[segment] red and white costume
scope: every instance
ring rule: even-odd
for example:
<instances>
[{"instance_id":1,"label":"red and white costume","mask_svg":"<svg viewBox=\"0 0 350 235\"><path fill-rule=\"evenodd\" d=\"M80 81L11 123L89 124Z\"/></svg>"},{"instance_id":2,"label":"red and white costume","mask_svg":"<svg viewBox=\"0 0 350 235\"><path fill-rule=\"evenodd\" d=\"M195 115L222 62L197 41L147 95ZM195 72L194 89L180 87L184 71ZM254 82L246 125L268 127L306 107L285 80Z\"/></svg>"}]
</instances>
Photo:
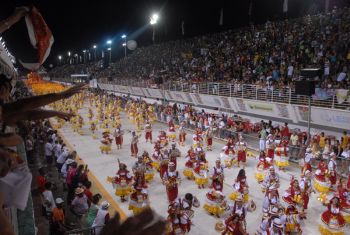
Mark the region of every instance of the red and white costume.
<instances>
[{"instance_id":1,"label":"red and white costume","mask_svg":"<svg viewBox=\"0 0 350 235\"><path fill-rule=\"evenodd\" d=\"M350 224L350 191L348 188L344 188L346 187L346 185L342 185L340 181L340 184L338 188L338 192L337 192L339 196L340 201L340 205L342 209L344 218L347 223Z\"/></svg>"},{"instance_id":2,"label":"red and white costume","mask_svg":"<svg viewBox=\"0 0 350 235\"><path fill-rule=\"evenodd\" d=\"M176 140L176 133L175 126L171 120L168 124L169 126L168 133L168 137L170 141L175 142Z\"/></svg>"},{"instance_id":3,"label":"red and white costume","mask_svg":"<svg viewBox=\"0 0 350 235\"><path fill-rule=\"evenodd\" d=\"M340 204L339 199L338 197L334 197L327 206L327 210L321 214L321 223L319 227L321 234L329 234L333 235L344 234L344 228L346 223L343 216L341 212L341 208Z\"/></svg>"},{"instance_id":4,"label":"red and white costume","mask_svg":"<svg viewBox=\"0 0 350 235\"><path fill-rule=\"evenodd\" d=\"M136 132L132 132L131 147L131 155L132 157L136 157L138 153L138 140L139 142L138 138L140 138L134 133Z\"/></svg>"},{"instance_id":5,"label":"red and white costume","mask_svg":"<svg viewBox=\"0 0 350 235\"><path fill-rule=\"evenodd\" d=\"M180 225L182 232L182 234L187 234L190 232L191 228L191 224L192 224L191 220L193 216L193 213L192 206L197 207L201 206L200 205L199 201L195 197L191 200L193 201L190 201L185 198L178 198L175 202L179 210Z\"/></svg>"},{"instance_id":6,"label":"red and white costume","mask_svg":"<svg viewBox=\"0 0 350 235\"><path fill-rule=\"evenodd\" d=\"M274 167L272 165L269 170L269 172L265 177L263 182L262 183L262 188L263 192L266 192L272 189L278 189L280 187L279 176L275 171Z\"/></svg>"},{"instance_id":7,"label":"red and white costume","mask_svg":"<svg viewBox=\"0 0 350 235\"><path fill-rule=\"evenodd\" d=\"M300 189L298 180L292 178L290 185L290 187L286 190L285 191L282 197L282 198L286 205L285 207L287 207L289 205L296 206L300 206L302 202L301 189Z\"/></svg>"},{"instance_id":8,"label":"red and white costume","mask_svg":"<svg viewBox=\"0 0 350 235\"><path fill-rule=\"evenodd\" d=\"M275 148L275 153L274 157L276 166L281 170L288 166L289 166L289 159L288 152L288 148L284 143L284 141L282 141L280 145Z\"/></svg>"},{"instance_id":9,"label":"red and white costume","mask_svg":"<svg viewBox=\"0 0 350 235\"><path fill-rule=\"evenodd\" d=\"M145 125L144 130L145 128L145 137L147 143L149 141L151 144L152 142L152 126L148 121Z\"/></svg>"},{"instance_id":10,"label":"red and white costume","mask_svg":"<svg viewBox=\"0 0 350 235\"><path fill-rule=\"evenodd\" d=\"M299 186L301 191L302 203L303 210L306 210L308 207L309 200L311 193L313 189L312 186L311 175L312 175L310 171L307 170L302 177L300 181Z\"/></svg>"},{"instance_id":11,"label":"red and white costume","mask_svg":"<svg viewBox=\"0 0 350 235\"><path fill-rule=\"evenodd\" d=\"M235 192L231 193L230 198L231 200L235 201L237 198L242 197L244 203L247 203L249 199L248 193L249 193L247 181L246 176L238 176L235 181L233 185L233 189L234 191Z\"/></svg>"},{"instance_id":12,"label":"red and white costume","mask_svg":"<svg viewBox=\"0 0 350 235\"><path fill-rule=\"evenodd\" d=\"M198 188L204 188L205 185L208 184L208 176L207 172L208 172L206 164L203 162L197 162L194 168L194 172L195 182L198 186Z\"/></svg>"},{"instance_id":13,"label":"red and white costume","mask_svg":"<svg viewBox=\"0 0 350 235\"><path fill-rule=\"evenodd\" d=\"M178 171L174 170L176 169L174 164L173 163L169 163L169 169L168 171L164 173L162 180L163 180L163 184L166 186L166 190L168 198L168 201L171 202L175 201L178 195L178 185L180 182L180 177Z\"/></svg>"},{"instance_id":14,"label":"red and white costume","mask_svg":"<svg viewBox=\"0 0 350 235\"><path fill-rule=\"evenodd\" d=\"M328 167L329 180L331 184L331 186L335 186L337 182L337 166L335 155L336 154L332 153L330 155L332 158L329 160Z\"/></svg>"},{"instance_id":15,"label":"red and white costume","mask_svg":"<svg viewBox=\"0 0 350 235\"><path fill-rule=\"evenodd\" d=\"M124 163L125 168L121 169L118 170L115 177L110 179L110 180L112 183L113 187L115 190L115 195L121 197L121 201L125 201L125 197L129 195L132 191L131 184L133 178L129 171L126 169L126 165Z\"/></svg>"},{"instance_id":16,"label":"red and white costume","mask_svg":"<svg viewBox=\"0 0 350 235\"><path fill-rule=\"evenodd\" d=\"M102 133L103 136L102 137L100 149L102 153L104 153L109 154L107 153L111 152L112 139L110 137L109 132L106 131Z\"/></svg>"},{"instance_id":17,"label":"red and white costume","mask_svg":"<svg viewBox=\"0 0 350 235\"><path fill-rule=\"evenodd\" d=\"M192 138L193 140L193 146L195 149L199 147L202 147L203 146L203 142L202 133L199 129L197 129L195 134L194 134Z\"/></svg>"},{"instance_id":18,"label":"red and white costume","mask_svg":"<svg viewBox=\"0 0 350 235\"><path fill-rule=\"evenodd\" d=\"M180 125L179 130L179 144L182 146L184 146L186 141L186 134L185 130L184 125Z\"/></svg>"},{"instance_id":19,"label":"red and white costume","mask_svg":"<svg viewBox=\"0 0 350 235\"><path fill-rule=\"evenodd\" d=\"M258 161L259 160L257 165L256 168L255 178L257 179L258 183L262 183L271 165L271 163L272 159L267 157L266 158L265 152L261 151L259 155Z\"/></svg>"},{"instance_id":20,"label":"red and white costume","mask_svg":"<svg viewBox=\"0 0 350 235\"><path fill-rule=\"evenodd\" d=\"M288 206L285 212L285 233L288 234L302 234L301 225L300 225L302 218L299 213L297 209L293 206L292 205Z\"/></svg>"},{"instance_id":21,"label":"red and white costume","mask_svg":"<svg viewBox=\"0 0 350 235\"><path fill-rule=\"evenodd\" d=\"M160 155L159 163L160 165L160 171L159 169L160 174L160 178L162 178L164 175L166 171L167 173L168 169L168 165L170 160L169 155L167 150L165 150L163 154Z\"/></svg>"},{"instance_id":22,"label":"red and white costume","mask_svg":"<svg viewBox=\"0 0 350 235\"><path fill-rule=\"evenodd\" d=\"M319 192L319 193L324 194L328 193L330 190L330 186L331 186L329 182L328 177L326 173L328 169L327 168L327 164L326 166L325 162L322 161L318 163L317 169L315 172L314 180L313 185L314 189Z\"/></svg>"},{"instance_id":23,"label":"red and white costume","mask_svg":"<svg viewBox=\"0 0 350 235\"><path fill-rule=\"evenodd\" d=\"M161 148L165 147L168 143L167 135L166 135L165 131L160 131L160 133L158 137L158 140L160 144L160 148Z\"/></svg>"},{"instance_id":24,"label":"red and white costume","mask_svg":"<svg viewBox=\"0 0 350 235\"><path fill-rule=\"evenodd\" d=\"M236 144L237 155L238 167L240 162L243 162L244 165L246 161L246 159L247 145L245 141L244 142L243 138L240 138L240 139Z\"/></svg>"},{"instance_id":25,"label":"red and white costume","mask_svg":"<svg viewBox=\"0 0 350 235\"><path fill-rule=\"evenodd\" d=\"M133 211L133 214L136 215L140 213L144 210L150 207L150 202L148 197L148 193L145 186L135 186L134 189L135 190L130 196L129 208L128 209Z\"/></svg>"},{"instance_id":26,"label":"red and white costume","mask_svg":"<svg viewBox=\"0 0 350 235\"><path fill-rule=\"evenodd\" d=\"M114 132L115 142L117 146L118 149L120 149L123 143L123 132L119 127L117 128L116 128Z\"/></svg>"},{"instance_id":27,"label":"red and white costume","mask_svg":"<svg viewBox=\"0 0 350 235\"><path fill-rule=\"evenodd\" d=\"M216 160L220 162L220 166L218 167L217 165L212 168L211 177L212 181L211 186L215 191L220 191L221 193L223 189L224 173L224 168L221 164L220 160Z\"/></svg>"},{"instance_id":28,"label":"red and white costume","mask_svg":"<svg viewBox=\"0 0 350 235\"><path fill-rule=\"evenodd\" d=\"M221 191L216 191L215 189L211 189L206 195L206 199L204 204L203 207L209 214L217 216L219 218L224 212L226 208L226 201L224 200L225 196L223 195Z\"/></svg>"},{"instance_id":29,"label":"red and white costume","mask_svg":"<svg viewBox=\"0 0 350 235\"><path fill-rule=\"evenodd\" d=\"M268 139L266 142L266 149L267 157L271 158L272 160L274 159L275 149L276 145L271 134L269 134Z\"/></svg>"},{"instance_id":30,"label":"red and white costume","mask_svg":"<svg viewBox=\"0 0 350 235\"><path fill-rule=\"evenodd\" d=\"M211 127L210 126L207 130L205 136L206 134L206 138L207 150L210 151L212 150L213 138L213 132Z\"/></svg>"},{"instance_id":31,"label":"red and white costume","mask_svg":"<svg viewBox=\"0 0 350 235\"><path fill-rule=\"evenodd\" d=\"M196 161L196 154L193 150L192 147L188 152L186 159L185 168L183 172L184 176L188 178L189 179L193 179L194 175L193 173L193 169L195 165Z\"/></svg>"}]
</instances>

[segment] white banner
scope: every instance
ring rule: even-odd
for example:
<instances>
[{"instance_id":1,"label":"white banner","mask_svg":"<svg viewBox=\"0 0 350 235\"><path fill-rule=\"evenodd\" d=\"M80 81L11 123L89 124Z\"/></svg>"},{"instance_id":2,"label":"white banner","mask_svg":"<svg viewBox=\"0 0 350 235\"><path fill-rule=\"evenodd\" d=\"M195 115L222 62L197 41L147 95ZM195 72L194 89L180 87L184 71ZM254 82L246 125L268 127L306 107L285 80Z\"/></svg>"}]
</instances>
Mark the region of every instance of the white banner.
<instances>
[{"instance_id":1,"label":"white banner","mask_svg":"<svg viewBox=\"0 0 350 235\"><path fill-rule=\"evenodd\" d=\"M231 102L235 103L236 108L237 107L239 111L247 113L251 113L264 116L269 116L267 117L273 116L279 118L292 120L293 122L297 122L297 119L295 115L294 116L294 111L290 104L276 103L272 103L260 101L243 99L239 98L231 98Z\"/></svg>"},{"instance_id":2,"label":"white banner","mask_svg":"<svg viewBox=\"0 0 350 235\"><path fill-rule=\"evenodd\" d=\"M129 87L129 89L131 93L132 94L142 96L144 96L143 89L142 89L139 87Z\"/></svg>"},{"instance_id":3,"label":"white banner","mask_svg":"<svg viewBox=\"0 0 350 235\"><path fill-rule=\"evenodd\" d=\"M311 112L311 118L310 122L314 124L327 126L330 127L334 127L346 130L349 130L350 125L350 111L342 110L338 110L316 107L312 107ZM308 122L308 107L306 106L294 106L299 122Z\"/></svg>"},{"instance_id":4,"label":"white banner","mask_svg":"<svg viewBox=\"0 0 350 235\"><path fill-rule=\"evenodd\" d=\"M159 89L155 89L147 88L143 90L147 90L150 97L160 98L162 99L164 98L160 90ZM146 93L145 95L147 96Z\"/></svg>"},{"instance_id":5,"label":"white banner","mask_svg":"<svg viewBox=\"0 0 350 235\"><path fill-rule=\"evenodd\" d=\"M97 88L97 79L93 79L89 81L89 87L92 88Z\"/></svg>"},{"instance_id":6,"label":"white banner","mask_svg":"<svg viewBox=\"0 0 350 235\"><path fill-rule=\"evenodd\" d=\"M129 94L130 93L129 88L128 86L124 86L118 85L118 91L124 93Z\"/></svg>"},{"instance_id":7,"label":"white banner","mask_svg":"<svg viewBox=\"0 0 350 235\"><path fill-rule=\"evenodd\" d=\"M221 108L230 109L234 111L237 111L234 105L233 107L230 102L228 97L226 97L207 95L199 94L195 93L191 93L192 100L193 100L195 104L200 105L208 106L212 107Z\"/></svg>"},{"instance_id":8,"label":"white banner","mask_svg":"<svg viewBox=\"0 0 350 235\"><path fill-rule=\"evenodd\" d=\"M180 102L193 103L193 101L189 93L177 91L164 91L165 98L169 100Z\"/></svg>"}]
</instances>

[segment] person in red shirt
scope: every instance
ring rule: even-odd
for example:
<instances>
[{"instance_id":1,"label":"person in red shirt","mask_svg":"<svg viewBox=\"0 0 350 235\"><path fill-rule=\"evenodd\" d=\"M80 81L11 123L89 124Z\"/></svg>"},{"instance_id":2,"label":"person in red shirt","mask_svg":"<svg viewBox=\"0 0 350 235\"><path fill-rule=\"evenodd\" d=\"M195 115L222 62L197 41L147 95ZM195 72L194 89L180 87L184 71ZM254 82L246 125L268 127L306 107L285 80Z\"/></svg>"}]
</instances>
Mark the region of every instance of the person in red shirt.
<instances>
[{"instance_id":1,"label":"person in red shirt","mask_svg":"<svg viewBox=\"0 0 350 235\"><path fill-rule=\"evenodd\" d=\"M40 192L40 193L44 192L45 188L45 183L46 185L47 181L45 177L45 169L43 167L38 170L39 174L36 178L36 184L37 182L38 189Z\"/></svg>"},{"instance_id":2,"label":"person in red shirt","mask_svg":"<svg viewBox=\"0 0 350 235\"><path fill-rule=\"evenodd\" d=\"M93 198L93 194L90 190L92 183L91 185L91 181L86 181L84 185L85 186L84 193L87 197L88 199L88 201L89 207L91 203Z\"/></svg>"},{"instance_id":3,"label":"person in red shirt","mask_svg":"<svg viewBox=\"0 0 350 235\"><path fill-rule=\"evenodd\" d=\"M289 132L288 123L285 123L285 124L281 131L282 139L284 138L282 137L287 137L289 140L289 135L290 133Z\"/></svg>"}]
</instances>

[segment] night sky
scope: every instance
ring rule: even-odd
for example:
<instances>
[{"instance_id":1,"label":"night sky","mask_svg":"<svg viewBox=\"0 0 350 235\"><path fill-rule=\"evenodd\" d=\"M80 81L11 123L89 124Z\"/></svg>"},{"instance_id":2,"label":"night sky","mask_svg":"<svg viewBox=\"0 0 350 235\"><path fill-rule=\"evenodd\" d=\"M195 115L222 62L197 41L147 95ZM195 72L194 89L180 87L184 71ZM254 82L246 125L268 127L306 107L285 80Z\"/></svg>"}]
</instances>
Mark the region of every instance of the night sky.
<instances>
[{"instance_id":1,"label":"night sky","mask_svg":"<svg viewBox=\"0 0 350 235\"><path fill-rule=\"evenodd\" d=\"M128 38L136 40L139 46L152 44L152 28L148 25L150 15L154 12L159 12L160 20L156 27L156 41L160 42L178 39L182 38L181 31L181 21L185 21L185 37L195 36L248 25L249 21L248 12L250 0L170 0L166 1L156 0L146 0L142 1L136 0L112 1L78 0L62 1L44 0L28 1L2 0L0 10L1 20L11 15L16 6L27 5L33 5L38 8L53 33L55 40L49 57L45 65L51 63L56 65L58 61L57 55L67 56L67 51L82 54L82 49L91 49L93 44L97 44L99 49L106 48L106 39L113 39L112 51L114 60L123 55L122 41L120 37L124 33L132 36ZM23 61L29 62L35 58L35 52L30 45L27 30L23 19L2 35L10 52ZM253 23L263 23L267 20L281 19L284 17L282 12L283 0L253 0L252 19ZM296 17L319 9L323 10L325 0L289 0L289 11L287 17ZM349 5L348 0L330 0L331 6L335 5L340 6ZM223 6L224 12L224 24L221 28L219 24L220 10Z\"/></svg>"}]
</instances>

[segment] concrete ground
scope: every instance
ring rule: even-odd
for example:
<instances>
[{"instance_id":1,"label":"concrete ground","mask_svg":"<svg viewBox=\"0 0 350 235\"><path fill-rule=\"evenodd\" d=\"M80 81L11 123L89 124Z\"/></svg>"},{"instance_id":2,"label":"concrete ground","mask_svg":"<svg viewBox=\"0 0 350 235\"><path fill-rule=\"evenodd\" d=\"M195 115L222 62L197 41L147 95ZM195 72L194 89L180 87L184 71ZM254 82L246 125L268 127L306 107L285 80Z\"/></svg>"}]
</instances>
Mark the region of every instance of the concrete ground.
<instances>
[{"instance_id":1,"label":"concrete ground","mask_svg":"<svg viewBox=\"0 0 350 235\"><path fill-rule=\"evenodd\" d=\"M99 139L93 139L88 125L83 126L84 135L80 135L72 130L71 125L68 123L61 128L61 132L64 137L76 150L81 158L88 166L91 172L100 182L105 189L124 212L128 215L133 214L128 209L128 202L122 203L119 197L114 195L114 191L111 184L107 182L107 176L114 176L118 168L117 159L127 164L129 171L136 160L130 157L130 146L131 134L127 132L124 136L124 144L122 150L117 150L114 144L110 155L101 154L99 147L100 145L101 129L98 133ZM202 207L205 201L205 196L209 189L198 189L194 181L190 181L183 177L182 172L185 166L185 160L184 156L192 143L189 137L187 139L185 147L179 147L182 153L182 157L178 159L178 170L182 177L182 182L179 189L179 197L189 192L197 196L201 203L201 208L195 208L195 214L193 220L194 225L191 230L190 234L220 234L214 229L215 225L220 219L210 216ZM263 194L261 191L261 187L254 178L255 168L258 160L250 157L248 160L246 170L249 187L249 198L253 200L257 206L257 211L247 214L247 232L253 235L259 227L262 215L262 208ZM166 218L168 205L165 188L160 179L159 174L156 174L154 179L149 186L149 194L152 208L158 213ZM317 200L317 195L313 194L310 199L309 208L307 212L307 218L302 224L303 234L319 234L318 226L320 215L326 208ZM284 190L288 188L291 176L293 175L300 180L300 169L296 166L289 166L286 172L278 172L281 182L280 195L283 195ZM225 183L223 193L228 197L233 190L231 186L238 173L239 168L232 168L230 169L225 169ZM213 151L206 153L206 157L211 168L225 143L214 140ZM153 145L145 142L143 132L139 144L139 153L146 149L151 155L153 149ZM123 112L122 116L122 125L124 130L134 130L134 126L130 123ZM157 136L159 130L166 130L166 125L157 122L153 127L153 139ZM87 109L85 106L80 112L85 119L85 123L89 123L86 119L87 113ZM350 235L350 232L345 233Z\"/></svg>"}]
</instances>

